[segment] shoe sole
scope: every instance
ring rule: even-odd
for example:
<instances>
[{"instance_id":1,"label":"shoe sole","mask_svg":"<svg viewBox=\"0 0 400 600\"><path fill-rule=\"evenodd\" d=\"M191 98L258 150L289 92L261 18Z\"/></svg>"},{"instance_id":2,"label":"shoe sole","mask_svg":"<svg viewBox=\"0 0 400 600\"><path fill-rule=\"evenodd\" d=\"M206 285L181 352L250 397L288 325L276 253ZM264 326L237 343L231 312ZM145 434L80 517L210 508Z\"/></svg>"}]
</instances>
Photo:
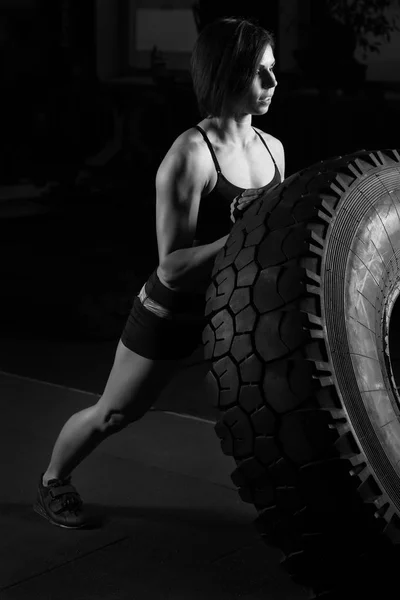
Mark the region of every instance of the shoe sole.
<instances>
[{"instance_id":1,"label":"shoe sole","mask_svg":"<svg viewBox=\"0 0 400 600\"><path fill-rule=\"evenodd\" d=\"M47 520L53 525L63 528L70 529L81 529L87 526L87 522L80 525L74 526L61 524L55 521L48 515L40 504L36 503L33 506L33 510L38 514Z\"/></svg>"}]
</instances>

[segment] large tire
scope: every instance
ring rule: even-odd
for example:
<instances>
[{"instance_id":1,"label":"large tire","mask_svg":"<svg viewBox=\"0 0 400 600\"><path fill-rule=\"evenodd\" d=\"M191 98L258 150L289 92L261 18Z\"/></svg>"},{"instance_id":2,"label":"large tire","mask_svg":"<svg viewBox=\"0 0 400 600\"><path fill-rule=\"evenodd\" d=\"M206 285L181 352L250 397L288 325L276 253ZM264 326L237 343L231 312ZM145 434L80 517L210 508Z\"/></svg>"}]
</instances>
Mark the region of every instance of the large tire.
<instances>
[{"instance_id":1,"label":"large tire","mask_svg":"<svg viewBox=\"0 0 400 600\"><path fill-rule=\"evenodd\" d=\"M400 398L396 388L394 324L400 312L395 302L400 292L400 156L397 150L365 151L324 161L291 176L250 207L233 228L225 246L217 256L207 294L206 312L209 320L203 334L205 354L211 365L208 377L213 400L222 413L216 429L224 453L234 457L237 467L231 477L244 501L253 503L258 511L256 525L268 543L275 543L284 553L283 563L295 580L313 590L315 597L360 598L364 590L383 589L400 539ZM378 564L386 567L380 575Z\"/></svg>"}]
</instances>

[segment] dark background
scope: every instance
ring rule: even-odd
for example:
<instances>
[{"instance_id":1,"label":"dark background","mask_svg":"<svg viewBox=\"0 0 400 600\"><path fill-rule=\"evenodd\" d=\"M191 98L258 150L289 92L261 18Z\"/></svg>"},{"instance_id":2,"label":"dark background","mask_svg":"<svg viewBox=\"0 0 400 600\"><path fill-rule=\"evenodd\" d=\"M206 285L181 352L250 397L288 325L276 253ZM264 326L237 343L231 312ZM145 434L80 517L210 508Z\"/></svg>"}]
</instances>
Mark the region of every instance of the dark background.
<instances>
[{"instance_id":1,"label":"dark background","mask_svg":"<svg viewBox=\"0 0 400 600\"><path fill-rule=\"evenodd\" d=\"M115 76L105 80L99 77L96 58L100 52L107 53L107 39L102 41L96 33L96 2L89 0L0 0L1 97L0 202L0 327L4 339L31 336L78 340L117 340L134 296L157 263L154 178L159 163L177 135L200 121L188 72L168 71L159 58L144 72L134 72L128 63L127 1L116 2L117 39ZM281 139L286 149L287 176L319 160L365 148L374 149L399 147L399 87L396 81L368 82L364 69L353 57L352 34L323 21L323 0L302 2L300 43L294 54L295 66L290 72L280 69L279 52L285 42L279 23L282 1L263 2L200 2L196 15L198 28L221 15L253 16L276 33L278 90L268 116L254 119L254 124Z\"/></svg>"}]
</instances>

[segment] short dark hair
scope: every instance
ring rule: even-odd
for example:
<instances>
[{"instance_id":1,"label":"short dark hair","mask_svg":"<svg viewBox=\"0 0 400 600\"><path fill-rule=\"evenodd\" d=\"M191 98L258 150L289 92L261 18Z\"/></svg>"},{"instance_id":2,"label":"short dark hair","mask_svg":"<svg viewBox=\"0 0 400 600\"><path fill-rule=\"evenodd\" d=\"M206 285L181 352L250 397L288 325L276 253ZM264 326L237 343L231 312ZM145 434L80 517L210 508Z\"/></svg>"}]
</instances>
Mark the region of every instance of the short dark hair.
<instances>
[{"instance_id":1,"label":"short dark hair","mask_svg":"<svg viewBox=\"0 0 400 600\"><path fill-rule=\"evenodd\" d=\"M211 22L202 30L197 39L191 55L191 76L199 110L202 117L217 117L225 114L228 100L232 98L240 98L250 86L263 52L268 44L274 49L274 38L273 34L257 24L256 20L237 17L225 17Z\"/></svg>"}]
</instances>

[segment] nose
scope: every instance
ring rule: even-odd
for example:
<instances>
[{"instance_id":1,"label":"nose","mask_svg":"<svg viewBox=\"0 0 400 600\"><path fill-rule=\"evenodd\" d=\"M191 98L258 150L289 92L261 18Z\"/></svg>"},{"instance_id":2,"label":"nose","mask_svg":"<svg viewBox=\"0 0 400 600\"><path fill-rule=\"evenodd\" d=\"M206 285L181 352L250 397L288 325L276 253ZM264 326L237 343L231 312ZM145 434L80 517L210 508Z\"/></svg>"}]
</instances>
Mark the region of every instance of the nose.
<instances>
[{"instance_id":1,"label":"nose","mask_svg":"<svg viewBox=\"0 0 400 600\"><path fill-rule=\"evenodd\" d=\"M278 83L275 74L271 71L266 73L265 78L263 83L264 83L263 87L267 89L275 88L276 87Z\"/></svg>"}]
</instances>

